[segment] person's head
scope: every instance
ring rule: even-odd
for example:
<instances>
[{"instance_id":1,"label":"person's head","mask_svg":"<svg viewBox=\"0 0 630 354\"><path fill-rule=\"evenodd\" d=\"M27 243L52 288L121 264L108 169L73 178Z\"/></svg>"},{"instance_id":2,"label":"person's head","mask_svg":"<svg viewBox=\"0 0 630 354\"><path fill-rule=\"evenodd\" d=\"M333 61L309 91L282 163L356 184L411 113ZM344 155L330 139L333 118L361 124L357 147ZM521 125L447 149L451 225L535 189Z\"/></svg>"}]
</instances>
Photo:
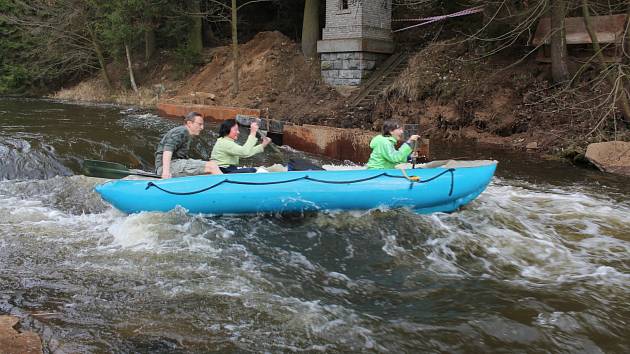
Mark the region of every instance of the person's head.
<instances>
[{"instance_id":1,"label":"person's head","mask_svg":"<svg viewBox=\"0 0 630 354\"><path fill-rule=\"evenodd\" d=\"M219 137L224 137L226 136L234 140L238 139L239 133L239 127L235 119L229 119L222 122L219 128Z\"/></svg>"},{"instance_id":2,"label":"person's head","mask_svg":"<svg viewBox=\"0 0 630 354\"><path fill-rule=\"evenodd\" d=\"M196 112L188 112L184 117L184 123L187 128L189 132L192 136L196 136L200 134L204 127L204 121L203 117L200 113Z\"/></svg>"},{"instance_id":3,"label":"person's head","mask_svg":"<svg viewBox=\"0 0 630 354\"><path fill-rule=\"evenodd\" d=\"M401 125L398 121L394 120L386 120L383 124L382 130L383 132L383 136L392 136L399 140L401 140L403 136L404 131Z\"/></svg>"}]
</instances>

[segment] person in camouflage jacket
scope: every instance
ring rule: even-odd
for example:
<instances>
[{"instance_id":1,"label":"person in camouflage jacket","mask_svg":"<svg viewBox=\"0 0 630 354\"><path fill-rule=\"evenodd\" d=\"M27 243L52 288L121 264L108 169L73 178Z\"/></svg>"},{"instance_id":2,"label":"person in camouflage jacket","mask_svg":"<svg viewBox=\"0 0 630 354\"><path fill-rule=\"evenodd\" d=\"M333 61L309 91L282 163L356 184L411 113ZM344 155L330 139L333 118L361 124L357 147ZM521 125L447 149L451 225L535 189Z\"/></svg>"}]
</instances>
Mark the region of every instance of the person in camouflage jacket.
<instances>
[{"instance_id":1,"label":"person in camouflage jacket","mask_svg":"<svg viewBox=\"0 0 630 354\"><path fill-rule=\"evenodd\" d=\"M155 157L156 173L164 179L180 176L204 174L222 174L216 162L199 160L189 158L189 151L193 136L198 136L204 127L204 118L200 113L194 112L189 112L184 118L184 125L173 128L164 135L157 147Z\"/></svg>"}]
</instances>

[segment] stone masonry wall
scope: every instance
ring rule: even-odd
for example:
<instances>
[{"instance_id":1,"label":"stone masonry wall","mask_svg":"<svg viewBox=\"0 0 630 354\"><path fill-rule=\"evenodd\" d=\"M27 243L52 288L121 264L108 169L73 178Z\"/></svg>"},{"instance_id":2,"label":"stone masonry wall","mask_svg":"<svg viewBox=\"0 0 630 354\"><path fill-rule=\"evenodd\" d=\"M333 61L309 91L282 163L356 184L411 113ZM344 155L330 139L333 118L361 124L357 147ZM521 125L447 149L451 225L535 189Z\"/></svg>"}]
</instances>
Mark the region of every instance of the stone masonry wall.
<instances>
[{"instance_id":1,"label":"stone masonry wall","mask_svg":"<svg viewBox=\"0 0 630 354\"><path fill-rule=\"evenodd\" d=\"M331 85L357 86L367 77L373 72L375 67L383 61L388 56L383 54L363 52L343 52L341 53L321 53L321 73L324 81Z\"/></svg>"}]
</instances>

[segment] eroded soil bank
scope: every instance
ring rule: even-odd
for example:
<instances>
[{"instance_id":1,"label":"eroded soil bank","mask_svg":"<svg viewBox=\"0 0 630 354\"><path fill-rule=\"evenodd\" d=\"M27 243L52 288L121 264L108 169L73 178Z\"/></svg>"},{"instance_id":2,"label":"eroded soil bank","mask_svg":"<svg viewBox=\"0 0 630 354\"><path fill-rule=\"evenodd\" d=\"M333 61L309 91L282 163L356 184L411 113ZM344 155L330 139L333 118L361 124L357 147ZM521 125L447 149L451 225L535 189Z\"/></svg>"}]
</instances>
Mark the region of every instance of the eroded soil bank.
<instances>
[{"instance_id":1,"label":"eroded soil bank","mask_svg":"<svg viewBox=\"0 0 630 354\"><path fill-rule=\"evenodd\" d=\"M540 154L566 157L572 159L581 157L589 143L611 140L629 140L630 134L615 115L603 116L610 108L601 103L602 92L593 92L589 86L577 83L570 89L556 88L550 82L548 66L536 62L533 57L522 60L519 54L501 54L481 60L469 44L457 40L434 42L419 50L412 52L402 74L370 104L364 107L349 107L349 101L357 91L334 89L321 81L317 62L306 59L301 53L299 45L279 32L262 32L240 47L241 63L238 95L232 95L232 54L229 47L218 47L205 50L203 58L204 64L185 77L179 74L173 62L166 57L152 65L136 67L141 86L139 95L124 89L112 93L106 92L98 76L71 88L56 93L54 97L64 99L121 103L152 107L159 101L178 103L199 103L262 109L264 116L299 124L304 123L379 131L383 120L393 118L406 123L419 123L425 136L444 140L469 139L481 144L488 144ZM125 75L125 70L112 68L119 75Z\"/></svg>"}]
</instances>

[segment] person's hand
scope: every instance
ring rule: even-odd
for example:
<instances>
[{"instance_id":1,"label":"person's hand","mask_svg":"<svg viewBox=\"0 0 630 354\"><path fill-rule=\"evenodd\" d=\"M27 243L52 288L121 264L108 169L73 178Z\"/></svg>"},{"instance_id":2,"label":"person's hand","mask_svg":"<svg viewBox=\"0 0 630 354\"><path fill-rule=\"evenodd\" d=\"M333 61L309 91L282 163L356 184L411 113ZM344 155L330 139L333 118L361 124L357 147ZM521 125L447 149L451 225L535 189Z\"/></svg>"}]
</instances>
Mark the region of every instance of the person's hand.
<instances>
[{"instance_id":1,"label":"person's hand","mask_svg":"<svg viewBox=\"0 0 630 354\"><path fill-rule=\"evenodd\" d=\"M252 122L250 126L250 135L251 135L255 136L257 132L259 129L259 124L256 122Z\"/></svg>"},{"instance_id":2,"label":"person's hand","mask_svg":"<svg viewBox=\"0 0 630 354\"><path fill-rule=\"evenodd\" d=\"M263 137L262 142L262 146L265 147L272 141L271 138L267 137Z\"/></svg>"},{"instance_id":3,"label":"person's hand","mask_svg":"<svg viewBox=\"0 0 630 354\"><path fill-rule=\"evenodd\" d=\"M168 179L172 177L172 176L169 170L163 170L161 177L163 179Z\"/></svg>"},{"instance_id":4,"label":"person's hand","mask_svg":"<svg viewBox=\"0 0 630 354\"><path fill-rule=\"evenodd\" d=\"M408 140L411 141L417 141L419 137L419 135L411 135Z\"/></svg>"}]
</instances>

